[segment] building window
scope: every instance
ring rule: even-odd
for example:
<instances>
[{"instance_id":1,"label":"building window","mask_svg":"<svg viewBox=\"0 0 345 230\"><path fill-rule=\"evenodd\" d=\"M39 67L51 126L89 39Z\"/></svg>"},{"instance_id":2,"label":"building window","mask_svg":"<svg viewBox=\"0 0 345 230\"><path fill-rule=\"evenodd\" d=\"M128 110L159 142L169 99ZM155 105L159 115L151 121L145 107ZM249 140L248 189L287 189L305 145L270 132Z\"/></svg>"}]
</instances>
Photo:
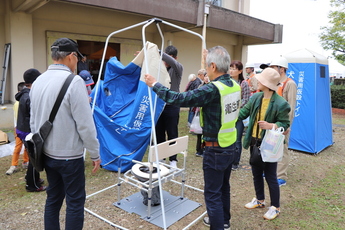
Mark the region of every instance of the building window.
<instances>
[{"instance_id":1,"label":"building window","mask_svg":"<svg viewBox=\"0 0 345 230\"><path fill-rule=\"evenodd\" d=\"M211 4L217 6L222 7L222 0L206 0L205 2L209 4Z\"/></svg>"}]
</instances>

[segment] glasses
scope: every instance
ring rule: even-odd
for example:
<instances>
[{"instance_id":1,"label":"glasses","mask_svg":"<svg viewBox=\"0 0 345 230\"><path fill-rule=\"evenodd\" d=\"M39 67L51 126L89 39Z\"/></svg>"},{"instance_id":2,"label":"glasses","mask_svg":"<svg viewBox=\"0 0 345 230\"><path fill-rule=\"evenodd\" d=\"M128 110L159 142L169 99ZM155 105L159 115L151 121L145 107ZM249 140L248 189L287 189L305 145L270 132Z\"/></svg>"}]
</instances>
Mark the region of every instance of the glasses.
<instances>
[{"instance_id":1,"label":"glasses","mask_svg":"<svg viewBox=\"0 0 345 230\"><path fill-rule=\"evenodd\" d=\"M77 57L78 59L78 55L76 53L72 52L67 55L73 54L76 58Z\"/></svg>"}]
</instances>

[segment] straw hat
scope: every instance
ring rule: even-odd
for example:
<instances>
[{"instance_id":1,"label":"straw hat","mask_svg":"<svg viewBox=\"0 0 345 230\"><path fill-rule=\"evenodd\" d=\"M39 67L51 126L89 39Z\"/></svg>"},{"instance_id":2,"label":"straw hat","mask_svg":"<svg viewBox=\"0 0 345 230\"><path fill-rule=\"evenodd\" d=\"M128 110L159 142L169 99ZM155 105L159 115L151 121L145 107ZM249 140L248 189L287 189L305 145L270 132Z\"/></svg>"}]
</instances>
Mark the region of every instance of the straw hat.
<instances>
[{"instance_id":1,"label":"straw hat","mask_svg":"<svg viewBox=\"0 0 345 230\"><path fill-rule=\"evenodd\" d=\"M260 74L256 74L255 76L258 81L263 85L275 91L277 90L280 84L279 82L280 80L280 76L278 72L272 68L265 68Z\"/></svg>"}]
</instances>

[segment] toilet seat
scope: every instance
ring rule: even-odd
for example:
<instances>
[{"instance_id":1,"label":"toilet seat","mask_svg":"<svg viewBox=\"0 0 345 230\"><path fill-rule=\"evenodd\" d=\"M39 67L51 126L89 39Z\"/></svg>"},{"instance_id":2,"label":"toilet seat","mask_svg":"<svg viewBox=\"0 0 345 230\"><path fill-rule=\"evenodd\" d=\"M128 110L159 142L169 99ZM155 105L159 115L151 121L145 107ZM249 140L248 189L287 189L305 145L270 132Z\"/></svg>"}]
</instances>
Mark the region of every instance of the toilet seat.
<instances>
[{"instance_id":1,"label":"toilet seat","mask_svg":"<svg viewBox=\"0 0 345 230\"><path fill-rule=\"evenodd\" d=\"M146 163L140 164L139 163L132 166L131 173L139 179L149 180L150 174L149 172L144 172L139 169L142 167L149 167L150 165L150 163L148 162L144 162ZM160 176L162 177L168 174L170 171L168 168L163 165L159 165L160 171ZM152 173L152 179L154 180L158 179L158 173L156 172L157 173ZM153 167L156 168L157 168L157 164L153 163Z\"/></svg>"}]
</instances>

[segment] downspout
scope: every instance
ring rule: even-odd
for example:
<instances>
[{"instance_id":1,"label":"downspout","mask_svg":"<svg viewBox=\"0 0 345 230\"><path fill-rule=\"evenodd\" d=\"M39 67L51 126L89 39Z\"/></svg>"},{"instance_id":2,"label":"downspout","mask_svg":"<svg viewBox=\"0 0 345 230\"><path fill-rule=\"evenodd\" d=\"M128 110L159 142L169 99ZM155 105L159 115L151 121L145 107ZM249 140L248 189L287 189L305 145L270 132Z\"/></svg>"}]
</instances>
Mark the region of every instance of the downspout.
<instances>
[{"instance_id":1,"label":"downspout","mask_svg":"<svg viewBox=\"0 0 345 230\"><path fill-rule=\"evenodd\" d=\"M209 11L210 5L206 3L205 2L204 9L204 20L203 24L202 35L205 41L206 41L206 33L207 21L207 17L209 13ZM203 50L207 48L203 45L207 43L206 42L202 44L201 55L201 69L205 69L205 60L203 56Z\"/></svg>"}]
</instances>

